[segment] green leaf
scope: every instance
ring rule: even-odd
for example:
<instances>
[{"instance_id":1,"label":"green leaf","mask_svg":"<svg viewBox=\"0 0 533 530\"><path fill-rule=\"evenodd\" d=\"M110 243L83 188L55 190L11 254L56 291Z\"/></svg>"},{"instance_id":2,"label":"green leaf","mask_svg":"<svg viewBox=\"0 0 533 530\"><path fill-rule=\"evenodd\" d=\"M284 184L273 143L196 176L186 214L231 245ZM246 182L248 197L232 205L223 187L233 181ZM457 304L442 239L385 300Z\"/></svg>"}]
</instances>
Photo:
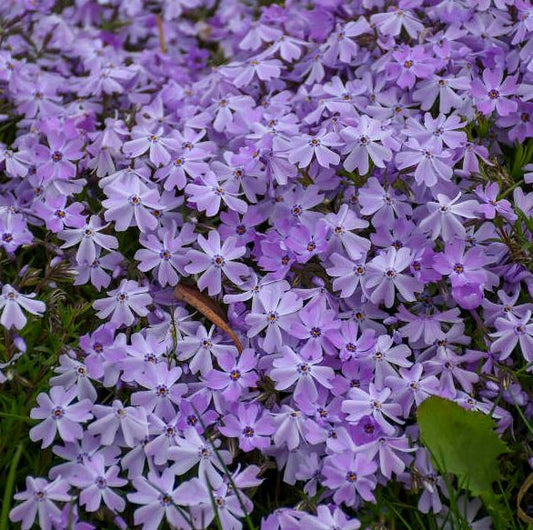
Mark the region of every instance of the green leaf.
<instances>
[{"instance_id":1,"label":"green leaf","mask_svg":"<svg viewBox=\"0 0 533 530\"><path fill-rule=\"evenodd\" d=\"M494 430L495 422L488 416L479 412L469 411L450 401L436 397L431 397L424 401L418 409L417 416L423 442L431 453L436 467L441 473L454 473L458 478L460 486L468 489L475 495L491 491L491 484L499 478L498 456L508 451L507 447L499 438Z\"/></svg>"}]
</instances>

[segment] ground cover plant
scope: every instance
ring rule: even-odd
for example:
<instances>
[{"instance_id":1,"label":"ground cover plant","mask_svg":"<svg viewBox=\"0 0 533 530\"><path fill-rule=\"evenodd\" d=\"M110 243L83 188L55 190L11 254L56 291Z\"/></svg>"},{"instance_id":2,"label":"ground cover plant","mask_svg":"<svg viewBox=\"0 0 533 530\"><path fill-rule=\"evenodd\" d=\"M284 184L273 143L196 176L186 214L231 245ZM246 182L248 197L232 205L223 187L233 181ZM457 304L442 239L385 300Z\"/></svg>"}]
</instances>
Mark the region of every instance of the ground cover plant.
<instances>
[{"instance_id":1,"label":"ground cover plant","mask_svg":"<svg viewBox=\"0 0 533 530\"><path fill-rule=\"evenodd\" d=\"M533 522L531 373L533 357L533 191L533 6L524 0L287 0L283 2L231 0L6 0L0 8L0 529L212 528L225 529L525 529Z\"/></svg>"}]
</instances>

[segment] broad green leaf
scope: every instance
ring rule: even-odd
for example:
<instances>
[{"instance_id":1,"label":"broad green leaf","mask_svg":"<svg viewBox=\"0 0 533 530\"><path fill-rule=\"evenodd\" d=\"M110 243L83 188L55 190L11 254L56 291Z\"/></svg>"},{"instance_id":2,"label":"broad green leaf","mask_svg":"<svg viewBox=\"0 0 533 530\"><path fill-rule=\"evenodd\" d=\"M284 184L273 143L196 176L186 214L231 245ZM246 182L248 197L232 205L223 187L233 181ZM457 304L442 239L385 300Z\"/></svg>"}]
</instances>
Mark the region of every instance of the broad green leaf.
<instances>
[{"instance_id":1,"label":"broad green leaf","mask_svg":"<svg viewBox=\"0 0 533 530\"><path fill-rule=\"evenodd\" d=\"M508 451L505 445L494 431L495 423L489 416L479 412L469 411L450 401L436 397L431 397L424 401L418 409L417 416L422 440L431 453L436 467L441 473L454 473L458 478L460 486L469 489L473 494L491 491L491 485L499 476L498 456Z\"/></svg>"}]
</instances>

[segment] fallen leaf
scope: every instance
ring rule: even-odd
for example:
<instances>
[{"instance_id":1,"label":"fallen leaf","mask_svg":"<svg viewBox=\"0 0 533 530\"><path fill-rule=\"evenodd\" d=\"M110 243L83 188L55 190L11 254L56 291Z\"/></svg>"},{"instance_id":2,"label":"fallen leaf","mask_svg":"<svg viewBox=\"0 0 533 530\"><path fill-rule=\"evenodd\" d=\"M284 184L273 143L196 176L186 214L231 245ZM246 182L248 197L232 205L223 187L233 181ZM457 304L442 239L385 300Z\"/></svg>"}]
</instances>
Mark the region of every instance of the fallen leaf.
<instances>
[{"instance_id":1,"label":"fallen leaf","mask_svg":"<svg viewBox=\"0 0 533 530\"><path fill-rule=\"evenodd\" d=\"M176 298L190 305L202 314L214 324L226 333L233 341L239 353L242 353L243 347L238 337L228 324L226 316L221 308L209 297L194 287L179 283L176 287L174 293Z\"/></svg>"}]
</instances>

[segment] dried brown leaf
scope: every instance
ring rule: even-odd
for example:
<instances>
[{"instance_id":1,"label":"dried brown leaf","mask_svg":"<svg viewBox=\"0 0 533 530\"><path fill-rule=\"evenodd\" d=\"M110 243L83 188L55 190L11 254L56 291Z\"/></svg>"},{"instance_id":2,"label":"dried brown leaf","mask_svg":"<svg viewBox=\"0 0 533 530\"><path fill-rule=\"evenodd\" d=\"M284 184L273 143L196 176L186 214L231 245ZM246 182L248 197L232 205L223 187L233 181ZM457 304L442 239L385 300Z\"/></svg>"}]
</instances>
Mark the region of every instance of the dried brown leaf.
<instances>
[{"instance_id":1,"label":"dried brown leaf","mask_svg":"<svg viewBox=\"0 0 533 530\"><path fill-rule=\"evenodd\" d=\"M240 354L243 350L243 346L235 332L232 330L227 321L226 316L221 308L209 297L194 287L179 283L176 287L174 293L177 299L182 301L192 306L223 331L232 339Z\"/></svg>"}]
</instances>

